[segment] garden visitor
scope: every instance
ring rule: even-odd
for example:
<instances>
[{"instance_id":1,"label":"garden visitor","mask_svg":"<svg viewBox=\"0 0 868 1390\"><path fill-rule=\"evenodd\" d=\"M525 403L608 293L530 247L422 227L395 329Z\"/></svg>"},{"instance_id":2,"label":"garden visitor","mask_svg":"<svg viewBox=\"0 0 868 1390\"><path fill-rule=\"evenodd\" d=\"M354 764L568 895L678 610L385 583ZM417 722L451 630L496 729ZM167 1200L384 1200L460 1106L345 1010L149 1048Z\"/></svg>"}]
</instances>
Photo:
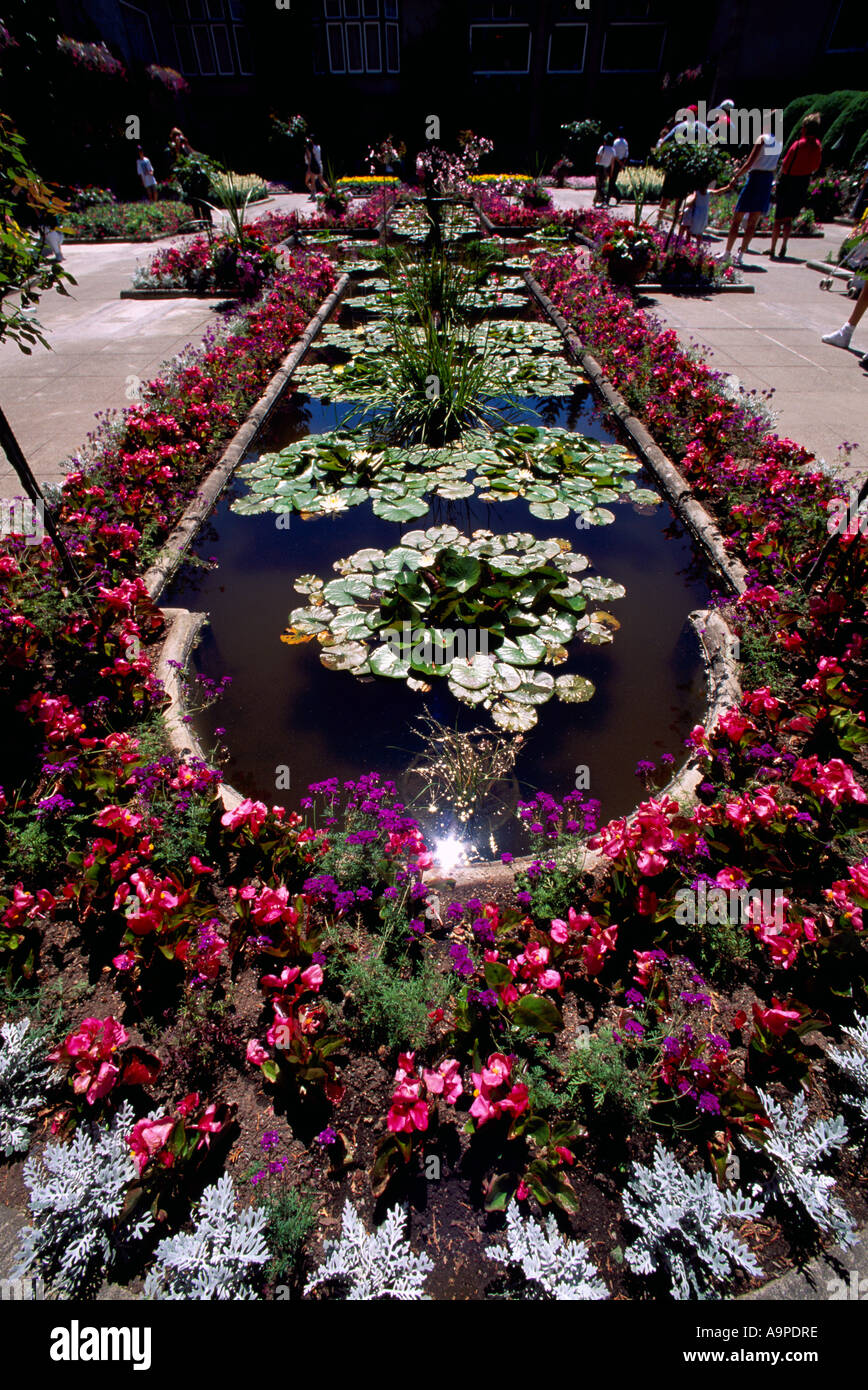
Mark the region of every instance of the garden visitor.
<instances>
[{"instance_id":1,"label":"garden visitor","mask_svg":"<svg viewBox=\"0 0 868 1390\"><path fill-rule=\"evenodd\" d=\"M758 222L769 211L774 174L782 152L782 144L770 130L765 130L758 137L747 157L728 184L709 191L713 194L729 193L746 173L747 179L735 207L725 249L717 258L730 260L743 216L748 217L740 249L735 259L735 265L740 266ZM764 126L771 124L773 114L764 115Z\"/></svg>"},{"instance_id":2,"label":"garden visitor","mask_svg":"<svg viewBox=\"0 0 868 1390\"><path fill-rule=\"evenodd\" d=\"M316 201L317 184L321 185L321 191L328 195L331 191L323 176L323 160L321 147L313 133L308 136L305 148L305 163L306 167L305 182L308 188L310 201Z\"/></svg>"},{"instance_id":3,"label":"garden visitor","mask_svg":"<svg viewBox=\"0 0 868 1390\"><path fill-rule=\"evenodd\" d=\"M853 218L856 223L860 222L865 213L868 208L868 162L867 160L861 173L861 183L856 198L852 213Z\"/></svg>"},{"instance_id":4,"label":"garden visitor","mask_svg":"<svg viewBox=\"0 0 868 1390\"><path fill-rule=\"evenodd\" d=\"M680 221L681 227L689 239L694 237L700 246L707 225L709 213L709 191L707 181L701 188L692 192L685 202Z\"/></svg>"},{"instance_id":5,"label":"garden visitor","mask_svg":"<svg viewBox=\"0 0 868 1390\"><path fill-rule=\"evenodd\" d=\"M807 115L801 125L799 138L792 143L783 159L776 192L775 211L771 245L769 251L770 258L775 260L778 237L782 237L780 255L782 260L786 257L787 245L793 221L800 213L806 202L810 180L822 164L822 147L819 137L821 118L819 112Z\"/></svg>"},{"instance_id":6,"label":"garden visitor","mask_svg":"<svg viewBox=\"0 0 868 1390\"><path fill-rule=\"evenodd\" d=\"M623 131L623 127L619 127L618 134L613 144L614 158L611 168L608 193L609 199L614 198L615 202L619 202L617 191L617 180L620 173L626 166L629 156L629 147Z\"/></svg>"},{"instance_id":7,"label":"garden visitor","mask_svg":"<svg viewBox=\"0 0 868 1390\"><path fill-rule=\"evenodd\" d=\"M845 349L849 349L853 332L863 316L868 305L868 279L863 283L861 291L848 321L839 329L822 337L823 342L833 346ZM861 355L861 361L863 365L868 365L868 351Z\"/></svg>"},{"instance_id":8,"label":"garden visitor","mask_svg":"<svg viewBox=\"0 0 868 1390\"><path fill-rule=\"evenodd\" d=\"M672 139L679 143L704 144L708 142L709 130L705 123L698 120L698 107L692 104L687 110L687 116L680 121L675 117L670 129L660 136L656 148L660 148ZM664 176L659 205L656 226L660 228L669 203L675 201L676 209L672 216L673 222L677 212L678 201L684 196L685 190L682 176L667 169Z\"/></svg>"},{"instance_id":9,"label":"garden visitor","mask_svg":"<svg viewBox=\"0 0 868 1390\"><path fill-rule=\"evenodd\" d=\"M173 165L180 159L192 154L192 147L189 141L179 128L174 128L170 131L168 149L170 161Z\"/></svg>"},{"instance_id":10,"label":"garden visitor","mask_svg":"<svg viewBox=\"0 0 868 1390\"><path fill-rule=\"evenodd\" d=\"M599 147L596 157L596 187L594 205L608 206L608 192L611 168L615 160L615 155L613 137L612 133L606 133L603 140L603 144Z\"/></svg>"},{"instance_id":11,"label":"garden visitor","mask_svg":"<svg viewBox=\"0 0 868 1390\"><path fill-rule=\"evenodd\" d=\"M157 183L151 162L145 154L142 145L137 146L137 172L144 188L146 197L151 201L156 201L158 196Z\"/></svg>"}]
</instances>

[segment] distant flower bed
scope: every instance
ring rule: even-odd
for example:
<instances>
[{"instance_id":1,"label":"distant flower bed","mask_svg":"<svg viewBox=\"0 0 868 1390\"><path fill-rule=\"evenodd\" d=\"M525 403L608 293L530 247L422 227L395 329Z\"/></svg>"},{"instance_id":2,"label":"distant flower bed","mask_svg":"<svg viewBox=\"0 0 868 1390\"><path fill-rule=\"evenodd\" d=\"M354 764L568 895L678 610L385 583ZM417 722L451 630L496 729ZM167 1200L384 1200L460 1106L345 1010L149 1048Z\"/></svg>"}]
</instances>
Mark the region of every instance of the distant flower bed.
<instances>
[{"instance_id":1,"label":"distant flower bed","mask_svg":"<svg viewBox=\"0 0 868 1390\"><path fill-rule=\"evenodd\" d=\"M249 195L251 202L266 198L269 192L267 181L257 174L241 174L233 172L217 173L212 179L211 196L209 200L220 206L225 206L229 200L240 194L242 198Z\"/></svg>"},{"instance_id":2,"label":"distant flower bed","mask_svg":"<svg viewBox=\"0 0 868 1390\"><path fill-rule=\"evenodd\" d=\"M94 203L79 210L70 212L64 219L64 229L69 240L93 242L112 240L147 241L177 233L183 225L191 221L194 215L191 207L185 202L160 202L152 203Z\"/></svg>"},{"instance_id":3,"label":"distant flower bed","mask_svg":"<svg viewBox=\"0 0 868 1390\"><path fill-rule=\"evenodd\" d=\"M335 187L340 193L371 192L379 187L386 186L396 187L402 181L396 176L383 174L379 175L372 175L343 177L336 180Z\"/></svg>"},{"instance_id":4,"label":"distant flower bed","mask_svg":"<svg viewBox=\"0 0 868 1390\"><path fill-rule=\"evenodd\" d=\"M260 233L250 230L245 232L240 242L235 237L219 236L210 239L206 236L199 236L180 246L169 246L156 253L148 265L137 270L134 276L134 287L138 289L178 289L196 293L223 292L246 299L254 299L278 267L278 254Z\"/></svg>"}]
</instances>

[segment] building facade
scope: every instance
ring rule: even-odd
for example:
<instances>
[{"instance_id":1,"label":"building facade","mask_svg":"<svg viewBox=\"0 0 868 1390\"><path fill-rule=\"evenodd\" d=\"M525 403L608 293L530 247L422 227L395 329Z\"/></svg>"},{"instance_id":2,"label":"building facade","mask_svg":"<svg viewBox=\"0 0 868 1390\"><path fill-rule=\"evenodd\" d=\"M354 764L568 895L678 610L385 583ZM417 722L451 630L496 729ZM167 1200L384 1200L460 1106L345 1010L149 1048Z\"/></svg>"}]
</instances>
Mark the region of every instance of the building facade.
<instances>
[{"instance_id":1,"label":"building facade","mask_svg":"<svg viewBox=\"0 0 868 1390\"><path fill-rule=\"evenodd\" d=\"M462 127L497 136L498 164L545 162L560 153L559 124L591 115L625 129L637 148L648 145L671 110L703 96L709 103L727 97L744 106L780 106L799 92L864 86L868 41L868 2L859 0L713 0L688 10L673 0L135 0L57 0L59 23L74 38L104 40L125 62L176 68L190 83L184 114L193 141L247 167L242 151L254 141L258 150L269 114L305 114L342 168L362 170L367 141L391 133L412 151L423 143L426 118L437 114L447 141Z\"/></svg>"}]
</instances>

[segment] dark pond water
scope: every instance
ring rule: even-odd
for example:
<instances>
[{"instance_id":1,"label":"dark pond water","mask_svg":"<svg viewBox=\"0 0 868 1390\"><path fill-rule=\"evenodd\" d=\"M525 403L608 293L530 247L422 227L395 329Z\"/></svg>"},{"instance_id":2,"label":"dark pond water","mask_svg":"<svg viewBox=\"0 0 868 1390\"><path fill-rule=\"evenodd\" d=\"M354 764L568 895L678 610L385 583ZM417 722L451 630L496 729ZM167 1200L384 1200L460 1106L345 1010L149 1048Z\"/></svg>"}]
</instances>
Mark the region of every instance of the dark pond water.
<instances>
[{"instance_id":1,"label":"dark pond water","mask_svg":"<svg viewBox=\"0 0 868 1390\"><path fill-rule=\"evenodd\" d=\"M471 500L450 503L435 497L428 516L404 525L375 517L370 502L338 516L304 520L292 515L290 529L278 529L274 514L242 518L229 511L231 500L246 490L239 483L222 500L195 548L197 556L220 562L214 571L186 567L164 598L165 603L208 612L210 620L195 658L197 671L211 678L233 677L220 703L196 716L204 747L227 746L226 778L242 792L269 802L295 806L309 784L333 775L345 780L374 769L398 781L409 800L420 788L409 769L425 745L414 725L425 707L441 723L467 730L490 721L485 711L462 706L439 680L424 697L395 680L360 679L322 667L316 642L290 647L280 642L290 610L307 602L293 590L293 579L309 571L330 579L333 562L364 546L389 549L409 530L447 522L462 529L523 530L540 537L563 536L590 559L590 570L625 584L628 596L607 605L622 624L611 646L598 647L572 642L569 659L556 673L579 672L594 681L597 693L588 704L569 705L553 700L539 709L539 725L527 734L509 784L498 788L501 811L490 825L496 841L478 845L485 858L498 851L523 852L528 845L511 812L516 799L542 789L561 796L575 786L578 767L589 768L589 795L601 800L603 817L623 813L634 806L643 787L634 774L637 761L671 753L681 764L686 733L703 714L705 690L698 641L686 615L708 601L709 582L690 542L665 503L643 514L632 504L614 504L616 523L579 532L572 519L547 523L531 516L523 500L494 505ZM337 428L350 407L291 396L273 419L257 453L270 451L304 435ZM527 401L525 418L610 440L587 388L579 387L571 397ZM430 835L449 833L452 827L414 807ZM280 768L289 768L290 790L275 790Z\"/></svg>"}]
</instances>

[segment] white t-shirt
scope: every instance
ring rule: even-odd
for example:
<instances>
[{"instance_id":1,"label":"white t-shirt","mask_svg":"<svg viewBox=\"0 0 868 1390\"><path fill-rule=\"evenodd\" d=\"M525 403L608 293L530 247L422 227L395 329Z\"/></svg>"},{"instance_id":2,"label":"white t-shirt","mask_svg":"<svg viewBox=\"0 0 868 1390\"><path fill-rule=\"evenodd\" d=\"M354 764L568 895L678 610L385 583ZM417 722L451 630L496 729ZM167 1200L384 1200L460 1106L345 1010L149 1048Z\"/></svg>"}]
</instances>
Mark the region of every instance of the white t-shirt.
<instances>
[{"instance_id":1,"label":"white t-shirt","mask_svg":"<svg viewBox=\"0 0 868 1390\"><path fill-rule=\"evenodd\" d=\"M612 145L601 145L598 150L596 158L596 164L605 168L609 168L615 159L615 152Z\"/></svg>"},{"instance_id":2,"label":"white t-shirt","mask_svg":"<svg viewBox=\"0 0 868 1390\"><path fill-rule=\"evenodd\" d=\"M782 144L771 134L762 135L763 147L751 166L750 172L771 172L776 168L783 149Z\"/></svg>"},{"instance_id":3,"label":"white t-shirt","mask_svg":"<svg viewBox=\"0 0 868 1390\"><path fill-rule=\"evenodd\" d=\"M621 163L629 157L629 149L627 141L623 137L619 137L615 140L613 148L615 156Z\"/></svg>"},{"instance_id":4,"label":"white t-shirt","mask_svg":"<svg viewBox=\"0 0 868 1390\"><path fill-rule=\"evenodd\" d=\"M152 164L146 156L137 161L137 171L145 187L155 186L156 180L154 176Z\"/></svg>"}]
</instances>

